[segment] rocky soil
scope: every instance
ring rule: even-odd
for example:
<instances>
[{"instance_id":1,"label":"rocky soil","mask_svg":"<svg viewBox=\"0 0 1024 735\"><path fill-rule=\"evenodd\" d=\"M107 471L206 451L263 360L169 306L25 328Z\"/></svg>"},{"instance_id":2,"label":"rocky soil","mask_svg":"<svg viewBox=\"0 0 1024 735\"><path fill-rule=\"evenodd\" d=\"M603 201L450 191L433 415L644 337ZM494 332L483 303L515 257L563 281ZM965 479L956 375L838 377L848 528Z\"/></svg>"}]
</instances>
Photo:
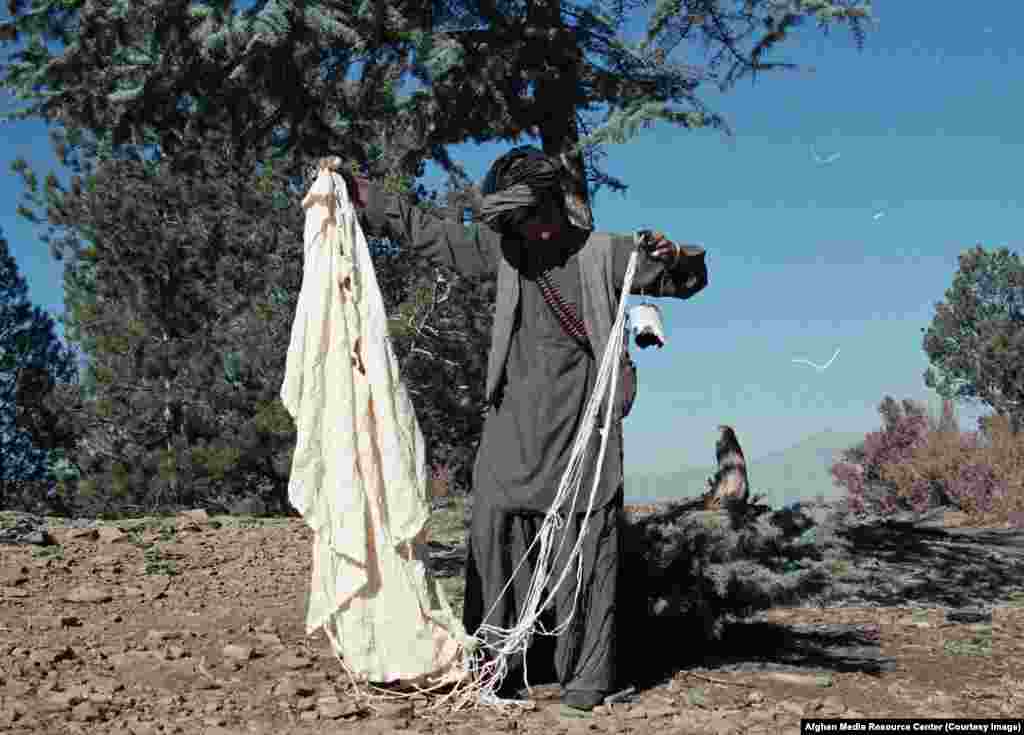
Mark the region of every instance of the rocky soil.
<instances>
[{"instance_id":1,"label":"rocky soil","mask_svg":"<svg viewBox=\"0 0 1024 735\"><path fill-rule=\"evenodd\" d=\"M1024 599L1011 578L1024 585L1024 551L1013 534L981 538L920 534L902 542L914 554L890 555L900 536L877 536L880 553L861 598L827 607L774 609L731 625L716 657L685 663L642 685L633 700L600 706L588 719L563 718L552 686L536 687L530 708L502 713L486 708L456 712L429 709L427 698L395 695L393 700L361 699L351 687L321 632L307 638L303 629L312 535L299 519L209 518L200 510L164 519L111 522L46 522L0 513L0 731L37 735L67 733L106 735L313 733L452 733L463 735L502 733L771 733L795 731L802 716L1005 717L1024 714ZM988 567L971 573L964 583L973 606L928 590L929 558ZM458 549L440 542L434 548L439 573L452 573L453 594L457 594ZM877 594L886 579L891 583L886 597ZM908 593L903 601L893 600L893 590Z\"/></svg>"}]
</instances>

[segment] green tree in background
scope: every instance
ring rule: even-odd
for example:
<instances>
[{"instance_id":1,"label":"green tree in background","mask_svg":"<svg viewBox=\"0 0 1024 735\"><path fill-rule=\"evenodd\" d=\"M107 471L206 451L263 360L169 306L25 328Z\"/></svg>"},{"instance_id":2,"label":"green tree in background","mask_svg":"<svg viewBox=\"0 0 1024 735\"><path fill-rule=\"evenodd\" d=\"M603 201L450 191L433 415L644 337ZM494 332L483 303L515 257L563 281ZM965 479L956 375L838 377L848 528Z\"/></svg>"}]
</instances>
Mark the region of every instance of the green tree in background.
<instances>
[{"instance_id":1,"label":"green tree in background","mask_svg":"<svg viewBox=\"0 0 1024 735\"><path fill-rule=\"evenodd\" d=\"M194 145L203 152L201 168L174 171L169 158L150 163L123 157L98 161L83 182L76 176L70 192L62 192L55 181L48 182L47 222L67 232L58 245L78 266L83 298L70 306L69 324L91 341L95 395L72 405L78 415L63 417L80 429L75 456L82 470L85 495L131 504L191 503L213 491L229 491L243 480L265 485L280 499L293 432L277 396L283 372L287 336L301 278L302 218L289 193L287 178L266 169L259 179L265 191L253 186L253 167L236 168L220 149L224 141L209 133Z\"/></svg>"},{"instance_id":2,"label":"green tree in background","mask_svg":"<svg viewBox=\"0 0 1024 735\"><path fill-rule=\"evenodd\" d=\"M0 508L23 506L30 485L46 486L44 481L51 479L50 466L58 457L50 451L59 447L63 441L57 428L34 441L30 430L38 413L34 410L40 403L48 383L73 380L77 373L75 355L60 342L55 332L53 319L43 310L30 304L27 298L27 285L10 253L6 239L0 236Z\"/></svg>"},{"instance_id":3,"label":"green tree in background","mask_svg":"<svg viewBox=\"0 0 1024 735\"><path fill-rule=\"evenodd\" d=\"M979 245L959 256L959 267L945 301L936 303L936 312L931 325L924 332L923 347L931 364L924 374L925 384L947 399L972 400L990 406L997 415L1007 417L1014 435L1024 426L1024 268L1018 255L1005 248L988 252Z\"/></svg>"},{"instance_id":4,"label":"green tree in background","mask_svg":"<svg viewBox=\"0 0 1024 735\"><path fill-rule=\"evenodd\" d=\"M580 180L623 190L625 185L601 172L597 164L600 143L626 141L639 127L660 119L684 127L726 127L723 119L706 108L697 94L703 84L728 88L749 73L796 66L766 58L795 30L810 20L824 30L845 23L861 44L871 8L870 0L747 0L742 3L708 0L574 3L567 0L420 2L405 1L344 3L261 0L238 12L232 0L201 3L184 0L112 0L100 4L73 0L10 0L11 21L0 26L0 39L27 43L7 68L3 85L30 105L13 117L36 116L114 133L114 143L140 142L152 134L166 153L187 149L184 135L219 125L227 114L236 155L266 142L295 153L298 161L335 153L369 167L371 176L415 172L424 159L433 158L451 175L462 175L461 168L447 156L447 146L467 141L516 140L525 132L541 139L547 154L566 154ZM618 37L627 16L652 5L645 41L637 46ZM673 60L673 52L703 44L709 63L699 67ZM403 100L387 94L410 74L426 86ZM57 55L46 49L46 40L60 40L65 48ZM606 107L603 124L582 115ZM383 130L387 145L376 145Z\"/></svg>"}]
</instances>

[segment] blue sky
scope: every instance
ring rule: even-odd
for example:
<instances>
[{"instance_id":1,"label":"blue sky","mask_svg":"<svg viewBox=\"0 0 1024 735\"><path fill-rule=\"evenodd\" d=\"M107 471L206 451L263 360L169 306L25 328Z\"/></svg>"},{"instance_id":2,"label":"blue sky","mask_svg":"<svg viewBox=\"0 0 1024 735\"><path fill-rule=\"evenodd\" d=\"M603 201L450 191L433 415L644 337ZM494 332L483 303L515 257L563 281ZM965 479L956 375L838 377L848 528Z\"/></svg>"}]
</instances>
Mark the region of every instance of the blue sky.
<instances>
[{"instance_id":1,"label":"blue sky","mask_svg":"<svg viewBox=\"0 0 1024 735\"><path fill-rule=\"evenodd\" d=\"M644 226L665 231L670 238L705 245L710 277L709 288L689 301L658 300L668 335L664 350L631 350L640 372L639 398L625 425L627 474L669 472L683 465L710 465L719 422L735 425L748 457L756 458L788 447L821 429L870 432L881 425L877 407L885 394L939 404L923 382L922 334L955 274L958 254L978 243L1023 252L1024 222L1020 178L1024 165L1024 67L1017 30L1024 25L1024 6L1009 2L987 3L985 12L940 13L941 4L877 2L877 24L860 53L847 32L835 28L828 39L812 27L802 31L780 56L817 68L814 73L780 72L741 83L724 95L708 89L703 98L726 117L736 133L731 140L715 132L689 132L662 124L643 131L627 144L606 147L605 170L631 185L626 196L601 191L594 205L597 229L625 233ZM23 154L41 175L52 170L66 183L40 122L5 124L5 144L0 152L0 225L29 287L31 300L56 315L64 310L60 268L34 230L15 216L21 181L9 171L10 161ZM466 145L450 149L477 181L508 144ZM959 407L962 428L969 430L987 409ZM791 362L795 357L825 363L837 348L842 352L825 372ZM444 176L430 163L425 184L440 187ZM840 156L829 165L816 164L811 150ZM626 29L626 38L641 40L642 17Z\"/></svg>"}]
</instances>

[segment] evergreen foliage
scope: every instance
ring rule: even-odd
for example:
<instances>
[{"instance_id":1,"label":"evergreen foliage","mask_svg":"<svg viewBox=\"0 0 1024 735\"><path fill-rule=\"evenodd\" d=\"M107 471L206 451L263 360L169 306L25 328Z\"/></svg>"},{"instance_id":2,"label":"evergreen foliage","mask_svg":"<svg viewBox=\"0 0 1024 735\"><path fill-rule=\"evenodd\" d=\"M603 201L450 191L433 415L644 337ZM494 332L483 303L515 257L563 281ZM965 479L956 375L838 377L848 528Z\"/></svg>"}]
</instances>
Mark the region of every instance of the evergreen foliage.
<instances>
[{"instance_id":1,"label":"evergreen foliage","mask_svg":"<svg viewBox=\"0 0 1024 735\"><path fill-rule=\"evenodd\" d=\"M54 320L44 311L27 300L27 285L10 253L6 239L0 236L0 508L27 508L33 492L45 492L53 478L52 467L62 459L59 450L64 438L64 427L50 425L37 432L42 398L48 387L58 381L71 382L77 377L76 355L59 341L54 329Z\"/></svg>"},{"instance_id":2,"label":"evergreen foliage","mask_svg":"<svg viewBox=\"0 0 1024 735\"><path fill-rule=\"evenodd\" d=\"M95 511L109 510L113 504L148 506L208 500L215 495L259 486L279 504L286 488L294 431L278 399L292 317L301 279L302 219L286 177L266 166L253 187L255 162L238 169L223 153L224 140L208 132L187 167L168 157L148 161L126 155L90 163L84 186L76 177L69 192L49 180L47 222L67 233L56 245L68 260L66 281L78 284L67 318L74 334L87 339L95 384L91 395L72 396L68 385L55 397L58 424L75 426L76 439L70 453L82 472L76 502ZM33 195L38 192L26 174L26 186Z\"/></svg>"},{"instance_id":3,"label":"evergreen foliage","mask_svg":"<svg viewBox=\"0 0 1024 735\"><path fill-rule=\"evenodd\" d=\"M1015 435L1024 425L1024 267L1018 255L1005 248L989 252L979 245L959 256L959 266L944 302L936 302L936 314L930 327L924 333L923 347L932 365L924 374L925 384L945 398L976 401L991 406L998 416L1006 416Z\"/></svg>"},{"instance_id":4,"label":"evergreen foliage","mask_svg":"<svg viewBox=\"0 0 1024 735\"><path fill-rule=\"evenodd\" d=\"M683 660L698 660L720 640L727 623L775 607L823 604L848 592L842 580L848 543L841 536L848 512L822 505L776 510L756 502L715 511L704 511L699 500L668 505L649 514L632 518L625 528L622 592L624 650L630 650L632 640L650 654L649 641L663 641L664 649L643 658L637 670L626 675L643 680L659 674L659 667L668 662L677 669Z\"/></svg>"},{"instance_id":5,"label":"evergreen foliage","mask_svg":"<svg viewBox=\"0 0 1024 735\"><path fill-rule=\"evenodd\" d=\"M658 119L683 127L727 128L724 120L704 105L698 94L701 84L729 88L746 75L798 66L767 57L801 25L814 21L822 31L845 24L862 44L871 9L870 0L748 0L740 5L722 0L657 0L643 44L632 44L619 38L627 16L639 7L619 1L579 4L565 0L536 0L523 4L475 0L430 3L369 1L351 4L260 0L242 12L229 0L199 4L186 0L91 3L63 0L11 0L11 21L0 26L0 39L26 41L7 71L2 84L30 104L13 117L36 115L93 130L113 131L115 143L153 141L169 154L182 149L186 131L199 132L227 122L238 154L266 143L295 153L298 161L334 153L357 162L375 176L414 172L429 156L455 177L465 179L463 170L447 154L448 144L518 139L525 132L541 139L549 154L567 154L581 181L622 191L626 185L599 169L600 144L626 140ZM700 67L672 59L675 50L703 46L709 63ZM403 100L392 93L410 75L426 86ZM52 55L44 41L63 40L64 51ZM604 121L590 114L605 107Z\"/></svg>"}]
</instances>

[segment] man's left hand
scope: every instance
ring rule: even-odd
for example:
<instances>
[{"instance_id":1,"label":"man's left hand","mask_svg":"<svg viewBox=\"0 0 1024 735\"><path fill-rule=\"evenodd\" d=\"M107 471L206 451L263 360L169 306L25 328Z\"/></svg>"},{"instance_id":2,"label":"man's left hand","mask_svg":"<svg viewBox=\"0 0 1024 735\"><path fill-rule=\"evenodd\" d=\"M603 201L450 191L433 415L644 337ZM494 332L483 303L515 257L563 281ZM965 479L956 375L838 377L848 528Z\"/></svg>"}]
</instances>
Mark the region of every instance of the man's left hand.
<instances>
[{"instance_id":1,"label":"man's left hand","mask_svg":"<svg viewBox=\"0 0 1024 735\"><path fill-rule=\"evenodd\" d=\"M660 232L653 233L654 247L650 254L652 258L671 264L678 260L679 250L677 246L666 238L664 234Z\"/></svg>"}]
</instances>

